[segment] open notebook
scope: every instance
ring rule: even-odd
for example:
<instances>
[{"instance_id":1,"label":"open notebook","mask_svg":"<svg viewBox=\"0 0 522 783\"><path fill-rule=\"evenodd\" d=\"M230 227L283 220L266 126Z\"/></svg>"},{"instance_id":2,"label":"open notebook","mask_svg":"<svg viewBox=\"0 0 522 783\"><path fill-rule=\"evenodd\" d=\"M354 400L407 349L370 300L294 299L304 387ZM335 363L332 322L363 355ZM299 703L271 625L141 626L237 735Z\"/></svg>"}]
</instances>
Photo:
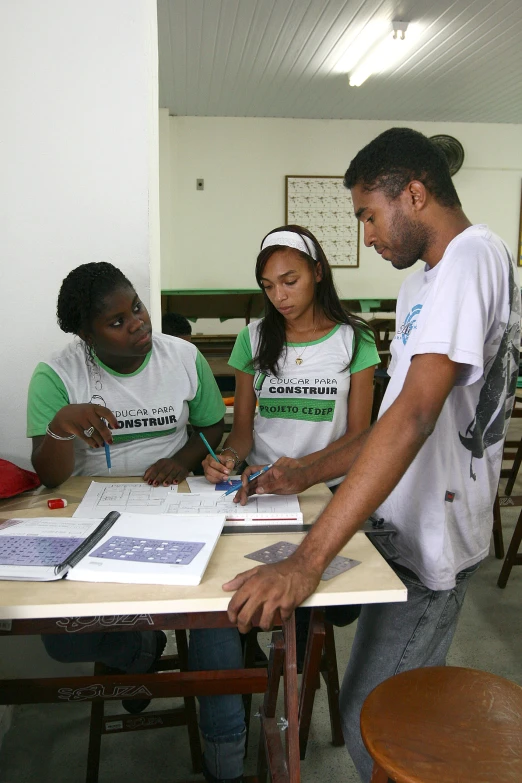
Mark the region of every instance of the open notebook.
<instances>
[{"instance_id":1,"label":"open notebook","mask_svg":"<svg viewBox=\"0 0 522 783\"><path fill-rule=\"evenodd\" d=\"M201 580L223 527L225 514L211 514L188 517L182 514L176 517L123 513L112 511L103 520L60 518L10 519L0 524L0 579L48 581L64 578L77 581L180 585L198 585Z\"/></svg>"}]
</instances>

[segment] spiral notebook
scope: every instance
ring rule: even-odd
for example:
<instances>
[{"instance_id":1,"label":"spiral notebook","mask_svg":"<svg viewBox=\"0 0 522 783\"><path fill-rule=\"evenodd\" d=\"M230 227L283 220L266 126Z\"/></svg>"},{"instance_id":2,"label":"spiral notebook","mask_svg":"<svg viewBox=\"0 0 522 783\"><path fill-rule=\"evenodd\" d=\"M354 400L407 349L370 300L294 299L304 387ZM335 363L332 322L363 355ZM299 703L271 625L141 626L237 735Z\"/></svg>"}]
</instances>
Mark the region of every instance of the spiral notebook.
<instances>
[{"instance_id":1,"label":"spiral notebook","mask_svg":"<svg viewBox=\"0 0 522 783\"><path fill-rule=\"evenodd\" d=\"M0 580L15 580L51 581L66 578L77 581L148 584L193 585L199 584L222 530L225 519L225 514L201 515L196 518L180 515L175 518L155 515L123 514L113 511L102 520L62 518L10 519L0 524Z\"/></svg>"}]
</instances>

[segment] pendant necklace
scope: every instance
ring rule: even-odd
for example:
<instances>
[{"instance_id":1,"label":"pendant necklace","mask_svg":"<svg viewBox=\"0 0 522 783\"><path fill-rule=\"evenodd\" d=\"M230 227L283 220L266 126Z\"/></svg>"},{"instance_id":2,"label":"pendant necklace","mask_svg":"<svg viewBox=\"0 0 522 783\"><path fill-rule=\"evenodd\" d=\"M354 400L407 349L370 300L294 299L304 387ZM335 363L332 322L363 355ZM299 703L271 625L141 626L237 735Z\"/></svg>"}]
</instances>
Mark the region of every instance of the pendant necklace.
<instances>
[{"instance_id":1,"label":"pendant necklace","mask_svg":"<svg viewBox=\"0 0 522 783\"><path fill-rule=\"evenodd\" d=\"M304 362L302 357L307 348L309 344L309 342L304 348L300 354L297 353L297 351L293 345L291 346L295 352L296 354L295 364L300 365ZM317 327L315 325L312 335L312 342L316 331Z\"/></svg>"}]
</instances>

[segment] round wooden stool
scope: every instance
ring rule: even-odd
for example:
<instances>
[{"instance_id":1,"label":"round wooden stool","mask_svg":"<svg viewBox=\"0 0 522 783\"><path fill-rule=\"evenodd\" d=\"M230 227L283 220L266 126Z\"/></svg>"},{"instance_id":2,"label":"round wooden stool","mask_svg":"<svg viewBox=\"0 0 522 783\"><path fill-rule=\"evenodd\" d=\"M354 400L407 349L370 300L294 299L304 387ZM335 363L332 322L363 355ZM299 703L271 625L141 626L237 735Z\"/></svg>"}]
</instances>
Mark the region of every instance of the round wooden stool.
<instances>
[{"instance_id":1,"label":"round wooden stool","mask_svg":"<svg viewBox=\"0 0 522 783\"><path fill-rule=\"evenodd\" d=\"M432 667L409 671L390 678L373 690L364 703L361 714L361 730L363 741L374 762L371 783L387 783L389 777L395 783L520 783L522 779L522 688L507 680L483 671L454 667Z\"/></svg>"}]
</instances>

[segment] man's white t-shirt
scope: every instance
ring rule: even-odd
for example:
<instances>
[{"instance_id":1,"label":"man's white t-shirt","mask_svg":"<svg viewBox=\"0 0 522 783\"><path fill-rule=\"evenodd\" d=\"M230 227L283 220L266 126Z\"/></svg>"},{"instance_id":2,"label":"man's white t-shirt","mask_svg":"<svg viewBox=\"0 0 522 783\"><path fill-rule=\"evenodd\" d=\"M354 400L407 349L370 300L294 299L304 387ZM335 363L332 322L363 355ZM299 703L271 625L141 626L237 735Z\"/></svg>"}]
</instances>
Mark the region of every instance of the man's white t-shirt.
<instances>
[{"instance_id":1,"label":"man's white t-shirt","mask_svg":"<svg viewBox=\"0 0 522 783\"><path fill-rule=\"evenodd\" d=\"M509 251L503 242L484 225L474 225L458 235L448 246L441 261L432 269L427 267L412 274L401 287L397 304L397 331L391 346L390 380L379 414L383 415L401 392L413 356L420 354L443 354L462 366L460 377L446 400L434 430L396 487L375 513L397 529L381 547L388 557L413 571L429 589L440 590L453 589L457 572L479 562L488 554L492 523L492 507L499 480L503 443L514 400L518 372L520 335L520 294L515 267Z\"/></svg>"}]
</instances>

